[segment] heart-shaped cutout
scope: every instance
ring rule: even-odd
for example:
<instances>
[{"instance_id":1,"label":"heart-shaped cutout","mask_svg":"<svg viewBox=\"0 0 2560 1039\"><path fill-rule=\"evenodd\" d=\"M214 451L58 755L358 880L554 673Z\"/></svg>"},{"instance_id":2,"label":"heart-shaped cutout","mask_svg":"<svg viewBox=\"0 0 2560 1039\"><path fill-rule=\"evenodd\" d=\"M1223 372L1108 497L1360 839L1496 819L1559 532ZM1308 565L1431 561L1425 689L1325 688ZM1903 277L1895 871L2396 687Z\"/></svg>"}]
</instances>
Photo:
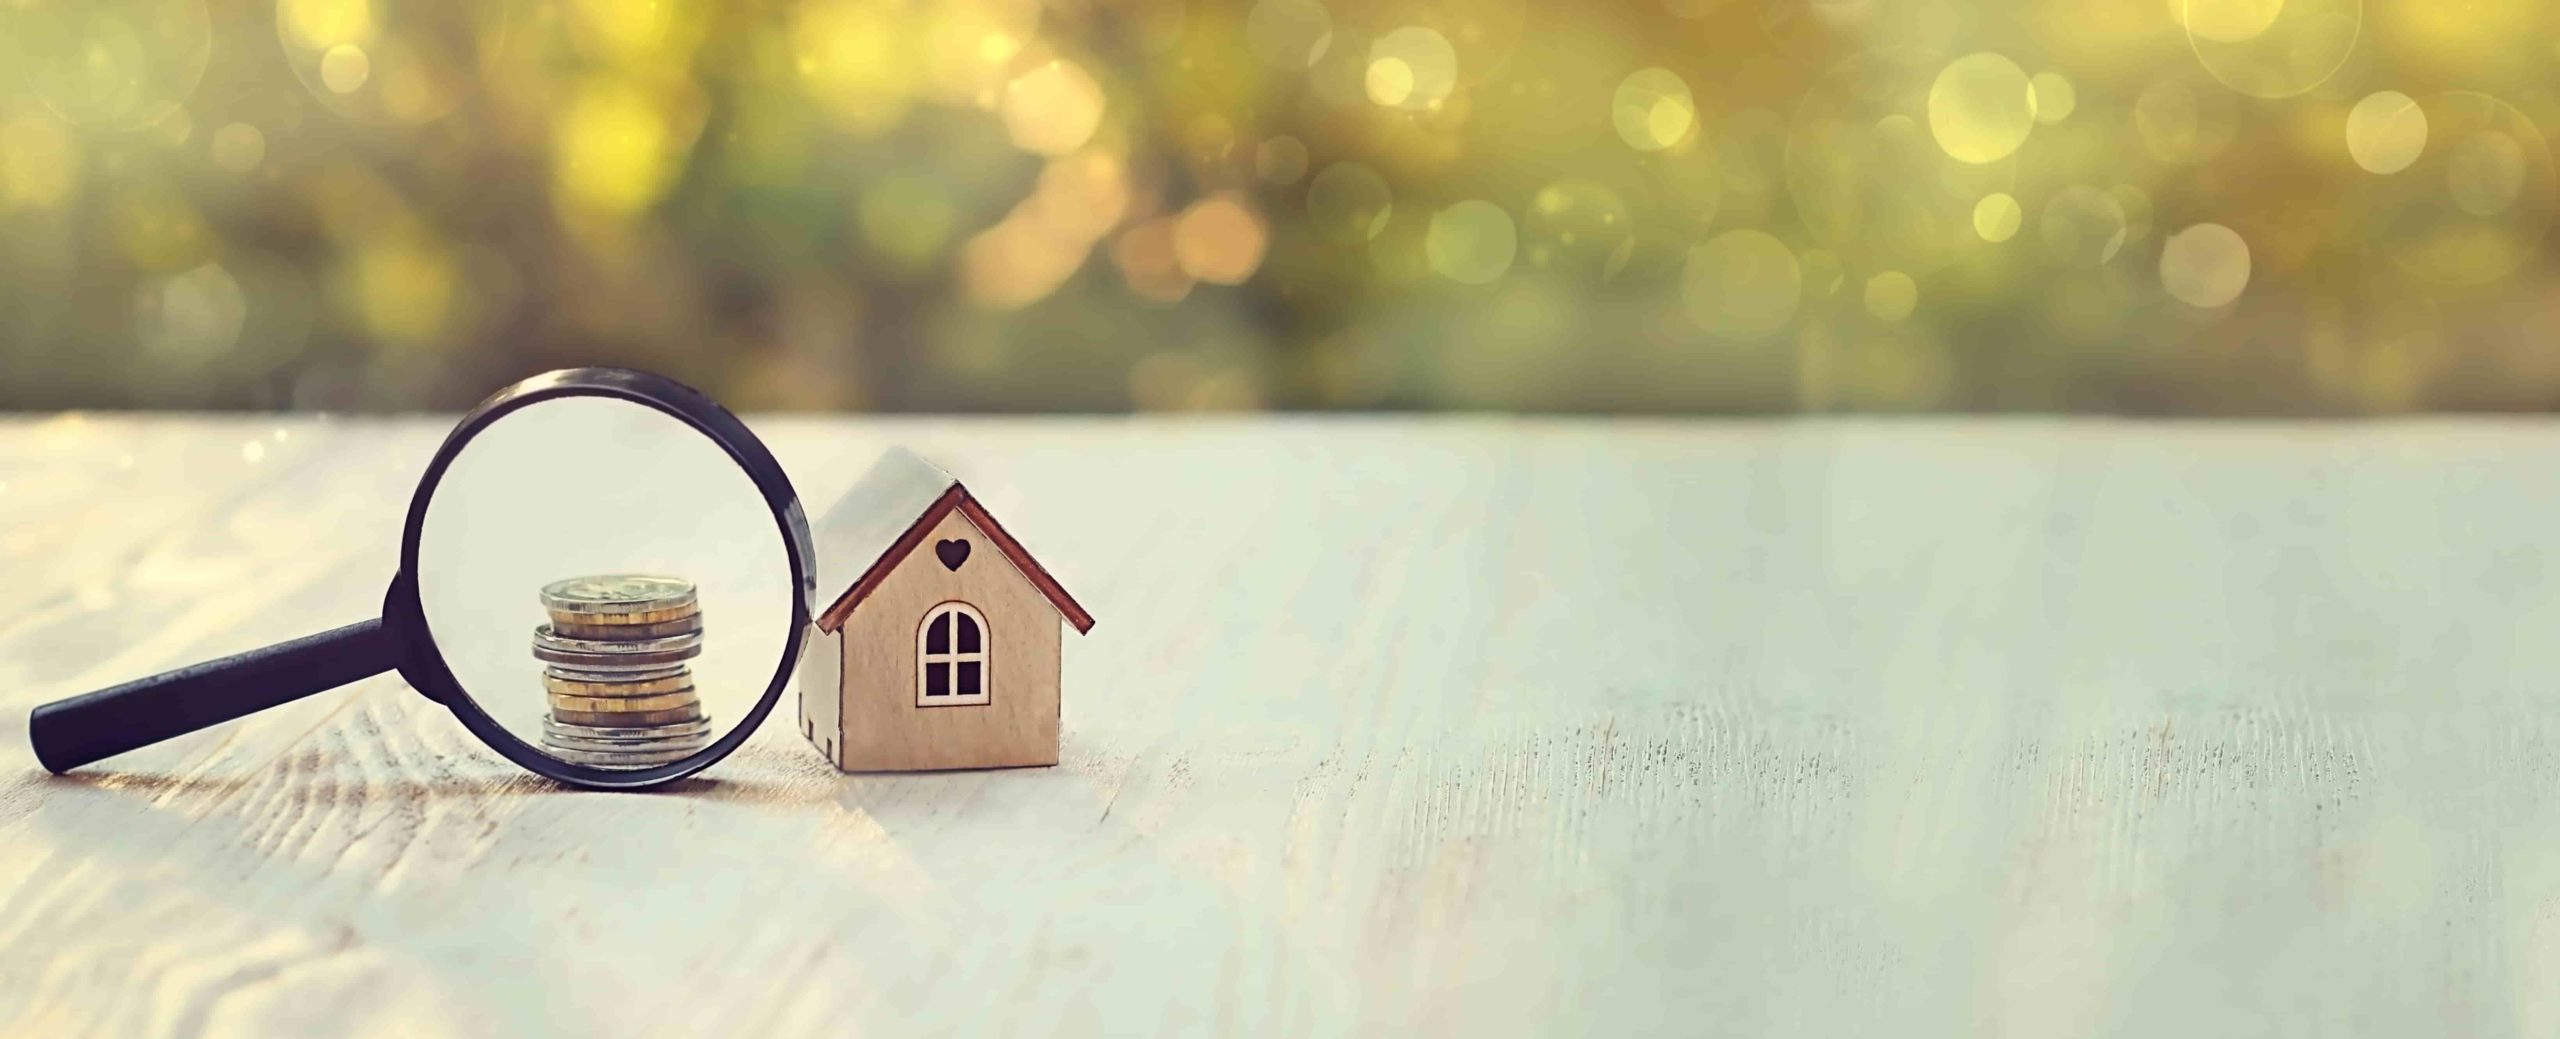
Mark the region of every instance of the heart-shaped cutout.
<instances>
[{"instance_id":1,"label":"heart-shaped cutout","mask_svg":"<svg viewBox=\"0 0 2560 1039\"><path fill-rule=\"evenodd\" d=\"M947 539L937 542L935 549L936 556L948 570L957 571L970 555L970 543L964 539Z\"/></svg>"}]
</instances>

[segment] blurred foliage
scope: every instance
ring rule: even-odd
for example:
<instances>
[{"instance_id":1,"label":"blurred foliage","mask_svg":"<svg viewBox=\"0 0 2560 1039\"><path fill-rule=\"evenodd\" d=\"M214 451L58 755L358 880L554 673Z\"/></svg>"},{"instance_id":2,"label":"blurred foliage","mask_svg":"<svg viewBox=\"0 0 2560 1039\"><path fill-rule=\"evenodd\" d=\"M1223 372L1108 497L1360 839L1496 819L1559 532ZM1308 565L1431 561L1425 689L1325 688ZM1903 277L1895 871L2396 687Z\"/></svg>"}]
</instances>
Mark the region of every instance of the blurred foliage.
<instances>
[{"instance_id":1,"label":"blurred foliage","mask_svg":"<svg viewBox=\"0 0 2560 1039\"><path fill-rule=\"evenodd\" d=\"M2552 221L2555 11L2538 0L1705 0L1533 5L1521 0L1261 0L1220 6L1137 0L798 0L0 0L14 67L0 87L0 407L458 408L517 375L570 363L638 365L692 381L742 408L1063 410L1437 407L1588 411L1931 409L2310 414L2560 405Z\"/></svg>"}]
</instances>

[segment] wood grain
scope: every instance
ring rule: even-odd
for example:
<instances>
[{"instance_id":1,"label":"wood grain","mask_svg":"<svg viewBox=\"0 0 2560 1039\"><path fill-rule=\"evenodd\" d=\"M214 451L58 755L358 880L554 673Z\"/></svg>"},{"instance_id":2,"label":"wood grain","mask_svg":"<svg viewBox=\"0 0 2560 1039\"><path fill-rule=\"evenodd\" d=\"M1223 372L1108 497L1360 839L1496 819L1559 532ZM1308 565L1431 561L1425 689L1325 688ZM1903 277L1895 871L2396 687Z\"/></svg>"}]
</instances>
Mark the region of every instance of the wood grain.
<instances>
[{"instance_id":1,"label":"wood grain","mask_svg":"<svg viewBox=\"0 0 2560 1039\"><path fill-rule=\"evenodd\" d=\"M1691 1034L2560 1035L2560 564L2560 428L2529 422L2213 426L2051 422L757 421L810 502L828 502L892 441L946 461L1107 624L1066 644L1063 758L1056 769L840 777L779 723L702 780L658 796L574 793L519 774L393 677L372 680L55 779L23 744L24 713L42 700L359 618L380 601L409 487L444 428L434 420L304 422L63 416L0 421L0 713L0 1035Z\"/></svg>"}]
</instances>

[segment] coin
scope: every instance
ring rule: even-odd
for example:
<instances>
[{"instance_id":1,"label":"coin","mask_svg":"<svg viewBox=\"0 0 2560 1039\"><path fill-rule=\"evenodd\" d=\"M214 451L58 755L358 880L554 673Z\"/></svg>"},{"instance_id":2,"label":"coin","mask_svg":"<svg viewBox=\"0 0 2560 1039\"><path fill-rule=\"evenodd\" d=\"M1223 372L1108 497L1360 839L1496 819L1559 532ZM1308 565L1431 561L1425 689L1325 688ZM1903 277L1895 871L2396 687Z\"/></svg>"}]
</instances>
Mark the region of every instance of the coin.
<instances>
[{"instance_id":1,"label":"coin","mask_svg":"<svg viewBox=\"0 0 2560 1039\"><path fill-rule=\"evenodd\" d=\"M695 702L681 707L663 710L595 712L554 708L549 716L558 723L596 727L614 727L637 728L697 721L704 719L699 703Z\"/></svg>"},{"instance_id":2,"label":"coin","mask_svg":"<svg viewBox=\"0 0 2560 1039\"><path fill-rule=\"evenodd\" d=\"M561 722L546 714L542 728L546 737L556 736L596 741L653 739L689 736L707 736L711 730L708 718L643 727L578 725Z\"/></svg>"},{"instance_id":3,"label":"coin","mask_svg":"<svg viewBox=\"0 0 2560 1039\"><path fill-rule=\"evenodd\" d=\"M557 678L579 682L636 683L689 674L690 668L682 663L665 665L645 665L629 668L598 668L576 667L555 664L546 666L544 673L547 678Z\"/></svg>"},{"instance_id":4,"label":"coin","mask_svg":"<svg viewBox=\"0 0 2560 1039\"><path fill-rule=\"evenodd\" d=\"M587 696L549 693L549 701L554 710L595 713L635 713L698 706L699 699L692 686L688 685L680 691L654 695L623 697Z\"/></svg>"},{"instance_id":5,"label":"coin","mask_svg":"<svg viewBox=\"0 0 2560 1039\"><path fill-rule=\"evenodd\" d=\"M576 669L601 671L624 670L647 670L678 664L700 655L700 648L696 646L677 651L640 654L598 654L557 651L536 646L533 655L544 663L564 665Z\"/></svg>"},{"instance_id":6,"label":"coin","mask_svg":"<svg viewBox=\"0 0 2560 1039\"><path fill-rule=\"evenodd\" d=\"M661 750L603 752L571 748L547 747L548 753L557 759L571 763L610 768L618 767L635 768L681 760L699 752L699 748L676 748Z\"/></svg>"},{"instance_id":7,"label":"coin","mask_svg":"<svg viewBox=\"0 0 2560 1039\"><path fill-rule=\"evenodd\" d=\"M681 748L697 749L711 742L706 734L699 733L642 740L636 739L600 740L569 736L545 732L543 744L548 747L602 752L623 751L649 751Z\"/></svg>"},{"instance_id":8,"label":"coin","mask_svg":"<svg viewBox=\"0 0 2560 1039\"><path fill-rule=\"evenodd\" d=\"M551 611L587 615L642 614L691 606L697 602L694 583L678 578L640 574L618 574L572 578L545 585L540 594L544 606Z\"/></svg>"},{"instance_id":9,"label":"coin","mask_svg":"<svg viewBox=\"0 0 2560 1039\"><path fill-rule=\"evenodd\" d=\"M569 637L558 633L550 623L535 626L534 641L537 648L547 648L561 652L600 655L646 654L691 648L698 649L702 641L700 631L660 637L619 640Z\"/></svg>"},{"instance_id":10,"label":"coin","mask_svg":"<svg viewBox=\"0 0 2560 1039\"><path fill-rule=\"evenodd\" d=\"M635 641L698 633L703 630L699 611L694 611L674 619L649 623L632 622L626 623L617 618L609 624L575 619L576 615L554 613L550 627L556 637L585 640L616 641Z\"/></svg>"},{"instance_id":11,"label":"coin","mask_svg":"<svg viewBox=\"0 0 2560 1039\"><path fill-rule=\"evenodd\" d=\"M544 682L547 691L556 694L588 697L633 698L692 691L693 679L689 673L641 681L590 681L559 678L545 673Z\"/></svg>"},{"instance_id":12,"label":"coin","mask_svg":"<svg viewBox=\"0 0 2560 1039\"><path fill-rule=\"evenodd\" d=\"M701 633L626 642L562 638L553 632L549 624L536 626L532 655L545 662L592 670L627 669L675 664L701 655Z\"/></svg>"}]
</instances>

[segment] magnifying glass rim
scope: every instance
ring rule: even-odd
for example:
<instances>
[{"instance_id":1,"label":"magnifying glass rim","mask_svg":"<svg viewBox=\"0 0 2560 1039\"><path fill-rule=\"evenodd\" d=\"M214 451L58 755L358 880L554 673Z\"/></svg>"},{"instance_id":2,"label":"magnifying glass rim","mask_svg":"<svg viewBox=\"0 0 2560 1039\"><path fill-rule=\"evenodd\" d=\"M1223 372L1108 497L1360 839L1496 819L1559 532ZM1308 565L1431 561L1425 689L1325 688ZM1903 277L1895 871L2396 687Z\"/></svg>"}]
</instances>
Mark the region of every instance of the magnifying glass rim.
<instances>
[{"instance_id":1,"label":"magnifying glass rim","mask_svg":"<svg viewBox=\"0 0 2560 1039\"><path fill-rule=\"evenodd\" d=\"M408 645L400 672L413 686L444 705L485 744L526 769L562 782L599 789L639 789L691 776L730 754L764 722L793 677L807 637L815 578L810 534L798 496L778 462L746 426L716 402L685 385L647 372L615 368L580 368L546 372L503 389L466 414L440 446L421 479L409 508L402 542L400 574L386 600L386 621L396 614ZM636 769L609 769L564 761L546 754L497 721L455 680L428 630L416 582L421 537L428 505L448 468L469 442L499 419L535 403L574 397L595 397L631 401L676 418L719 446L755 485L772 512L792 571L792 628L774 677L752 709L716 741L683 759Z\"/></svg>"}]
</instances>

